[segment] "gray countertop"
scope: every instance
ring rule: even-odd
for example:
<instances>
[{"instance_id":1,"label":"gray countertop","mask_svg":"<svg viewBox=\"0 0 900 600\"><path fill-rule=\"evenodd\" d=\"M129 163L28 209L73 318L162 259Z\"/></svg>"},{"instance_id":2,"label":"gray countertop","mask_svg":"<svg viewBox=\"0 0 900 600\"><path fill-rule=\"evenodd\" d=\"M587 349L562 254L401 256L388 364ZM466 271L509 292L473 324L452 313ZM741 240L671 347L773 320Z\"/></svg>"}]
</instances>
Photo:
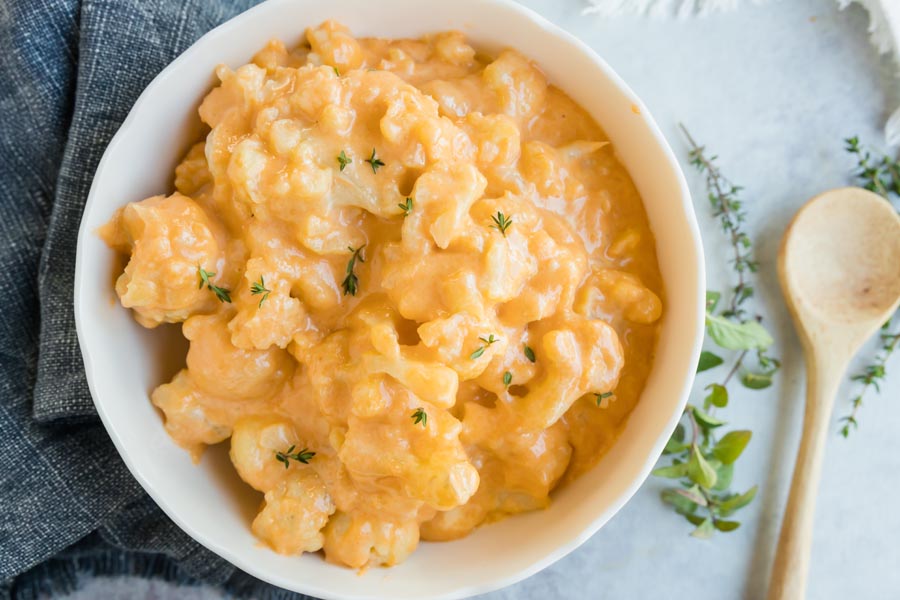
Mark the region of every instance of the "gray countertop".
<instances>
[{"instance_id":1,"label":"gray countertop","mask_svg":"<svg viewBox=\"0 0 900 600\"><path fill-rule=\"evenodd\" d=\"M785 364L773 387L761 392L733 389L731 405L721 414L737 428L751 428L755 434L735 473L736 489L761 484L758 499L740 515L741 529L703 541L688 537L691 527L658 500L663 482L651 478L618 515L581 548L531 579L479 599L599 599L690 598L694 600L763 599L799 436L805 375L800 350L779 294L774 265L779 240L788 219L806 199L825 189L847 185L852 162L843 151L842 139L854 134L880 147L883 121L900 100L900 84L892 78L897 66L878 56L867 40L867 14L857 6L839 13L833 0L792 0L757 6L745 0L738 11L682 22L631 17L609 20L579 15L583 6L578 0L523 0L528 5L593 46L643 98L682 161L694 194L706 249L710 289L728 288L730 272L721 258L727 247L708 209L702 181L690 168L675 123L685 122L696 139L719 155L723 172L745 188L748 225L760 263L757 301L777 340L774 352ZM900 457L893 443L900 426L900 360L894 360L880 398L873 395L860 414L860 429L847 441L837 435L837 423L829 443L818 504L809 591L809 599L895 599L900 597L900 514L898 510ZM200 588L175 590L166 584L115 580L86 581L76 598L215 598L216 591ZM840 393L834 419L845 413L852 388L845 384ZM864 354L871 358L875 347L870 344Z\"/></svg>"}]
</instances>

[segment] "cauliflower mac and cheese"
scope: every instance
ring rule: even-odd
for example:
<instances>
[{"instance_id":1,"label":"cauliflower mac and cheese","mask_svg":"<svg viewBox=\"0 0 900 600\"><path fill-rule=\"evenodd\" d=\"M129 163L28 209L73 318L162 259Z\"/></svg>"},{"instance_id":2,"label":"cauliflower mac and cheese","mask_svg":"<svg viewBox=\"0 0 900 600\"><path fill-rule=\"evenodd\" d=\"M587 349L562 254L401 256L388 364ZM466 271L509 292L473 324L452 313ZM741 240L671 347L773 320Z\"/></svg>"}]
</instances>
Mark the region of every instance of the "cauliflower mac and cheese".
<instances>
[{"instance_id":1,"label":"cauliflower mac and cheese","mask_svg":"<svg viewBox=\"0 0 900 600\"><path fill-rule=\"evenodd\" d=\"M412 40L358 39L338 23L327 22L306 32L306 42L291 50L273 40L244 67L216 69L219 82L198 108L209 133L188 151L175 173L175 192L127 204L100 232L109 245L130 257L114 289L144 327L178 322L190 344L185 368L151 394L171 437L198 460L205 446L230 440L230 457L240 478L265 496L251 530L280 554L323 551L328 560L355 568L401 563L423 540L448 540L464 536L480 524L547 506L552 489L590 468L610 445L639 396L653 359L662 292L653 240L639 196L600 127L523 55L509 49L492 58L477 53L457 31Z\"/></svg>"}]
</instances>

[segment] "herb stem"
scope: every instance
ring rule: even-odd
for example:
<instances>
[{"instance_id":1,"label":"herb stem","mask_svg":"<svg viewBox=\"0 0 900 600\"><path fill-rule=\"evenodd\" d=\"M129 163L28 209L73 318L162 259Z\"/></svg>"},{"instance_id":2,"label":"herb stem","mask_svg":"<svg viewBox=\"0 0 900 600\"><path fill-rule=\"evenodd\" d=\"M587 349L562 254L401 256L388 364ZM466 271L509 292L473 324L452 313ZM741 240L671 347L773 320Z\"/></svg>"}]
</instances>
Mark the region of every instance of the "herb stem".
<instances>
[{"instance_id":1,"label":"herb stem","mask_svg":"<svg viewBox=\"0 0 900 600\"><path fill-rule=\"evenodd\" d=\"M698 443L699 435L700 435L699 426L693 413L693 406L687 405L684 411L684 413L688 416L692 431L692 447Z\"/></svg>"},{"instance_id":2,"label":"herb stem","mask_svg":"<svg viewBox=\"0 0 900 600\"><path fill-rule=\"evenodd\" d=\"M367 244L364 244L358 248L348 247L348 249L351 253L351 257L348 262L346 269L346 276L342 283L342 288L345 295L356 295L358 288L359 281L354 269L357 262L364 263L365 259L362 253Z\"/></svg>"},{"instance_id":3,"label":"herb stem","mask_svg":"<svg viewBox=\"0 0 900 600\"><path fill-rule=\"evenodd\" d=\"M736 378L749 389L762 389L771 385L771 378L781 364L765 352L774 341L763 326L759 315L750 316L744 304L754 295L752 280L757 268L753 255L752 241L742 226L746 219L739 193L741 189L723 175L716 163L717 158L696 142L684 125L678 124L688 142L690 164L704 176L707 198L734 256L730 262L735 274L732 296L721 311L715 311L722 293L708 289L706 303L706 332L710 340L721 348L738 352L723 378L704 387L708 392L702 407L690 404L685 407L681 421L663 452L671 457L671 463L653 471L657 476L680 480L680 486L663 490L662 499L697 528L691 534L699 538L708 538L716 531L734 531L740 523L724 519L753 500L756 487L738 495L730 490L735 460L740 456L752 436L750 430L732 430L719 437L719 428L728 423L712 415L718 409L725 408L729 401L728 387ZM710 351L703 351L697 366L698 373L726 364L723 358ZM759 372L748 371L745 364L751 350L756 352ZM700 505L707 510L698 513Z\"/></svg>"},{"instance_id":4,"label":"herb stem","mask_svg":"<svg viewBox=\"0 0 900 600\"><path fill-rule=\"evenodd\" d=\"M841 429L841 434L845 437L849 436L851 426L858 427L857 415L863 403L862 400L872 387L879 391L878 381L885 376L887 361L900 344L900 328L893 333L881 333L883 344L881 351L876 357L874 363L870 365L861 373L852 377L852 380L862 382L862 387L851 403L851 412L840 420L844 423Z\"/></svg>"},{"instance_id":5,"label":"herb stem","mask_svg":"<svg viewBox=\"0 0 900 600\"><path fill-rule=\"evenodd\" d=\"M747 286L744 265L750 266L745 255L741 254L741 237L738 232L737 224L743 220L743 215L734 213L727 199L737 188L724 177L719 170L704 153L704 147L697 144L682 122L678 125L691 146L690 156L703 167L706 173L707 186L715 191L715 195L719 200L716 205L716 209L720 212L723 225L728 231L734 257L738 280L731 298L729 308L729 313L737 315L744 291ZM727 194L723 191L725 183L732 191Z\"/></svg>"},{"instance_id":6,"label":"herb stem","mask_svg":"<svg viewBox=\"0 0 900 600\"><path fill-rule=\"evenodd\" d=\"M739 370L743 363L744 359L749 351L750 350L743 350L737 359L734 365L723 380L721 385L726 388L728 384L733 377Z\"/></svg>"}]
</instances>

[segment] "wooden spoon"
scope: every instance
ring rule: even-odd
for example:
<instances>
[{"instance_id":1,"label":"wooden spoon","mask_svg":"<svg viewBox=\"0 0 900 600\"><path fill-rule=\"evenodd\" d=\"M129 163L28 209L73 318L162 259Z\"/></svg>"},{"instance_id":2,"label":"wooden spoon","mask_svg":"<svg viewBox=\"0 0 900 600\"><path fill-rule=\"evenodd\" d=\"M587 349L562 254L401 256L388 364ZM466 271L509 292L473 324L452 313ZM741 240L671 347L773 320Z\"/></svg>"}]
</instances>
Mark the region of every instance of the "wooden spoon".
<instances>
[{"instance_id":1,"label":"wooden spoon","mask_svg":"<svg viewBox=\"0 0 900 600\"><path fill-rule=\"evenodd\" d=\"M802 438L796 461L790 494L783 522L769 590L769 600L801 600L805 596L816 496L835 394L851 358L863 343L892 315L900 303L900 217L889 203L874 193L858 188L844 188L826 192L810 200L797 214L786 230L779 253L778 268L782 289L805 352L807 375L807 395Z\"/></svg>"}]
</instances>

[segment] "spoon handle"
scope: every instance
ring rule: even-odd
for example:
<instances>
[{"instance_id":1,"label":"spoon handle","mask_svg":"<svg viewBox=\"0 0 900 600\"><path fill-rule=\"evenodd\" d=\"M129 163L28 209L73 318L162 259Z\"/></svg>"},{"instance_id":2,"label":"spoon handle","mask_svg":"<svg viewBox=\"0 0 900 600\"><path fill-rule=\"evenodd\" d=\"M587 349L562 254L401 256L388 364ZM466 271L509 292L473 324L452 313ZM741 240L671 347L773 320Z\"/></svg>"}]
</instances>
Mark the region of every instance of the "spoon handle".
<instances>
[{"instance_id":1,"label":"spoon handle","mask_svg":"<svg viewBox=\"0 0 900 600\"><path fill-rule=\"evenodd\" d=\"M802 436L794 470L790 493L782 525L768 596L768 600L802 600L805 596L813 530L815 503L820 478L826 440L828 435L834 398L845 369L845 362L835 358L822 360L814 358L807 363L807 395Z\"/></svg>"}]
</instances>

